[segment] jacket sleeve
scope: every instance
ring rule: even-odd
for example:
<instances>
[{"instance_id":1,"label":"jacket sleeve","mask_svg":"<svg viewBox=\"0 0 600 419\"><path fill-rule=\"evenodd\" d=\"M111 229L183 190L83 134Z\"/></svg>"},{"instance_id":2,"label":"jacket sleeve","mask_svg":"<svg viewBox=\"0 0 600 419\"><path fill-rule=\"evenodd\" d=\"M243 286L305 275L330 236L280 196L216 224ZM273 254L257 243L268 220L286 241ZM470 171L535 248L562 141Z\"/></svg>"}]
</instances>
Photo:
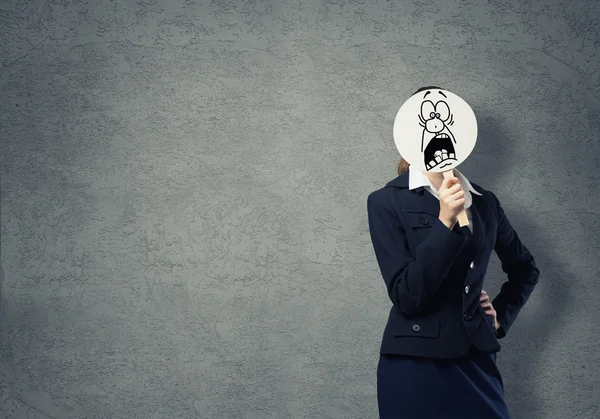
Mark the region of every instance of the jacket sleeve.
<instances>
[{"instance_id":1,"label":"jacket sleeve","mask_svg":"<svg viewBox=\"0 0 600 419\"><path fill-rule=\"evenodd\" d=\"M367 199L368 224L373 247L380 270L386 285L389 297L393 304L402 312L409 314L415 314L423 310L429 302L431 297L438 288L445 278L454 259L459 253L467 238L448 228L437 218L428 236L416 249L414 257L407 246L406 227L404 220L394 210L388 197L380 190L371 193Z\"/></svg>"},{"instance_id":2,"label":"jacket sleeve","mask_svg":"<svg viewBox=\"0 0 600 419\"><path fill-rule=\"evenodd\" d=\"M501 326L496 332L499 339L505 337L519 312L527 301L539 279L539 270L532 255L522 242L508 220L497 197L492 193L493 198L495 202L498 219L497 235L494 249L501 263L502 270L507 274L508 281L502 284L500 292L493 300L492 304L497 314L497 319Z\"/></svg>"}]
</instances>

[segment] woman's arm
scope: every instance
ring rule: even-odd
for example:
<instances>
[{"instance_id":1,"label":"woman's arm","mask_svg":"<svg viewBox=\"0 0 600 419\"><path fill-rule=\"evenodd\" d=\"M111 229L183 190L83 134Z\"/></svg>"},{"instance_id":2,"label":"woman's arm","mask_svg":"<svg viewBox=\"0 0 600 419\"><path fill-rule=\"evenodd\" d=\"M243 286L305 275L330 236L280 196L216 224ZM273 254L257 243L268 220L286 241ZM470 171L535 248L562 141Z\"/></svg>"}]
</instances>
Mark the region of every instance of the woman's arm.
<instances>
[{"instance_id":1,"label":"woman's arm","mask_svg":"<svg viewBox=\"0 0 600 419\"><path fill-rule=\"evenodd\" d=\"M527 301L539 279L539 270L532 255L519 238L505 214L496 195L491 193L495 203L498 216L498 225L496 241L494 249L501 263L502 269L507 275L508 279L501 287L501 291L492 302L497 314L498 321L501 326L497 331L497 338L503 338L510 328L519 312Z\"/></svg>"},{"instance_id":2,"label":"woman's arm","mask_svg":"<svg viewBox=\"0 0 600 419\"><path fill-rule=\"evenodd\" d=\"M429 302L431 297L441 284L453 262L463 246L466 238L449 229L437 218L428 236L416 249L414 257L408 249L404 220L395 212L387 195L390 191L378 190L370 194L367 199L368 220L372 243L382 276L386 284L389 297L394 305L401 311L408 314L414 314L422 310Z\"/></svg>"}]
</instances>

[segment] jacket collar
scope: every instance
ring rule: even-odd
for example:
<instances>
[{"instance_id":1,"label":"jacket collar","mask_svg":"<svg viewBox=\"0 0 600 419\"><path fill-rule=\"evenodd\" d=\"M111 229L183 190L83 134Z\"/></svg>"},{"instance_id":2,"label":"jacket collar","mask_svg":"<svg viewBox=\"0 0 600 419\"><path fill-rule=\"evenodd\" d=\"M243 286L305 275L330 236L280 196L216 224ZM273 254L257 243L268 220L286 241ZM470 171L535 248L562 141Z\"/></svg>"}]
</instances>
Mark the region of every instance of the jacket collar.
<instances>
[{"instance_id":1,"label":"jacket collar","mask_svg":"<svg viewBox=\"0 0 600 419\"><path fill-rule=\"evenodd\" d=\"M472 203L470 207L473 226L473 232L466 226L460 227L460 233L468 238L474 237L476 245L476 254L478 255L483 245L485 237L485 228L486 220L481 216L487 212L487 208L484 196L479 193L472 193ZM421 211L434 215L438 217L440 208L439 199L434 196L422 186L409 191L409 172L407 169L404 173L387 183L384 187L393 187L407 190L412 193L417 197L419 204L417 209ZM474 184L477 189L481 189L478 185Z\"/></svg>"}]
</instances>

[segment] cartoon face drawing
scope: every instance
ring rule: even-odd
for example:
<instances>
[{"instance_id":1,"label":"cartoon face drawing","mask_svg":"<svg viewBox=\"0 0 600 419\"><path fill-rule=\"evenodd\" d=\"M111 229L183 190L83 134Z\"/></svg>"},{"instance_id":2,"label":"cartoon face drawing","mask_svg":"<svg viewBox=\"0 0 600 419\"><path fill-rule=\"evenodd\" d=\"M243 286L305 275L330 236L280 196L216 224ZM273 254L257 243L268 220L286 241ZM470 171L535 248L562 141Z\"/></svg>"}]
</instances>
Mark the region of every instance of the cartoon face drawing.
<instances>
[{"instance_id":1,"label":"cartoon face drawing","mask_svg":"<svg viewBox=\"0 0 600 419\"><path fill-rule=\"evenodd\" d=\"M450 109L447 103L443 100L439 100L435 104L430 100L424 100L421 104L420 112L418 116L420 120L420 124L423 128L421 144L421 151L424 155L424 163L427 169L430 170L440 164L440 169L452 164L451 160L457 161L455 150L453 145L456 141L449 127L454 123ZM431 92L429 91L425 93L425 99ZM439 91L442 96L447 97L443 92Z\"/></svg>"},{"instance_id":2,"label":"cartoon face drawing","mask_svg":"<svg viewBox=\"0 0 600 419\"><path fill-rule=\"evenodd\" d=\"M463 99L451 92L440 89L432 89L417 93L408 99L398 112L394 124L394 139L399 152L408 162L423 171L440 172L451 170L467 158L473 149L476 141L477 133L477 124L475 116L471 108Z\"/></svg>"}]
</instances>

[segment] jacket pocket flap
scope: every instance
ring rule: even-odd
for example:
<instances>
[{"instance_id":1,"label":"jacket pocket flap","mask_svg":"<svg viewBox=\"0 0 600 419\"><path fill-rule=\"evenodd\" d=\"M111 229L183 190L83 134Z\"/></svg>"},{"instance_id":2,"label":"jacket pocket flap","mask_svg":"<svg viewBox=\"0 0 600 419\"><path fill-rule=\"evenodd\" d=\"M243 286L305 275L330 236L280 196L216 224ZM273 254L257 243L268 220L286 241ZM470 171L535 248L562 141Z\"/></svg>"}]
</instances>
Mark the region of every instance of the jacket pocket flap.
<instances>
[{"instance_id":1,"label":"jacket pocket flap","mask_svg":"<svg viewBox=\"0 0 600 419\"><path fill-rule=\"evenodd\" d=\"M395 322L395 323L392 327L392 334L395 336L413 337L434 338L438 338L440 333L440 319L436 316L430 316L426 317L409 319L403 319Z\"/></svg>"},{"instance_id":2,"label":"jacket pocket flap","mask_svg":"<svg viewBox=\"0 0 600 419\"><path fill-rule=\"evenodd\" d=\"M411 210L403 210L405 216L407 221L408 225L413 228L425 228L432 227L438 217L434 215L427 212Z\"/></svg>"}]
</instances>

